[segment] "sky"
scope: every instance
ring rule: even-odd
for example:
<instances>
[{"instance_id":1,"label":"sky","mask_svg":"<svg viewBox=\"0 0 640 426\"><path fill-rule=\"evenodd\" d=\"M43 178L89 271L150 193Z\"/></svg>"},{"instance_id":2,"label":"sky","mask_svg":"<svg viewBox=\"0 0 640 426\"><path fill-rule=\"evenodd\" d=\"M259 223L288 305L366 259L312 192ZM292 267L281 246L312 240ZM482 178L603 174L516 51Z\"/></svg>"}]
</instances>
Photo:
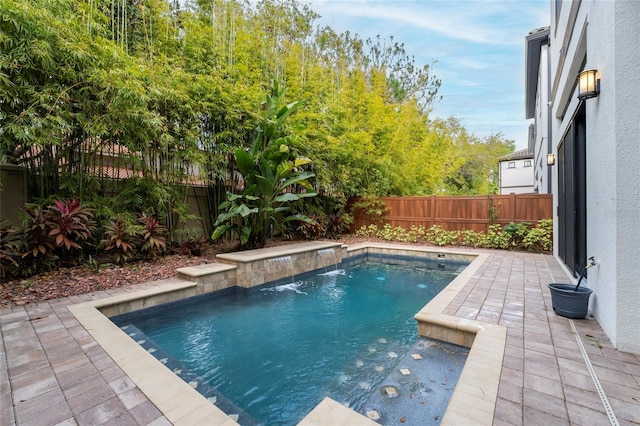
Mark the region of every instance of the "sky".
<instances>
[{"instance_id":1,"label":"sky","mask_svg":"<svg viewBox=\"0 0 640 426\"><path fill-rule=\"evenodd\" d=\"M435 62L431 71L443 82L439 93L444 98L434 104L433 116L441 118L456 116L468 131L481 138L497 133L516 142L516 149L526 148L529 120L525 120L525 37L531 30L550 25L550 0L307 0L313 10L321 15L318 24L329 26L339 33L346 31L358 34L362 39L393 36L394 41L404 43L407 54L414 56L418 66Z\"/></svg>"}]
</instances>

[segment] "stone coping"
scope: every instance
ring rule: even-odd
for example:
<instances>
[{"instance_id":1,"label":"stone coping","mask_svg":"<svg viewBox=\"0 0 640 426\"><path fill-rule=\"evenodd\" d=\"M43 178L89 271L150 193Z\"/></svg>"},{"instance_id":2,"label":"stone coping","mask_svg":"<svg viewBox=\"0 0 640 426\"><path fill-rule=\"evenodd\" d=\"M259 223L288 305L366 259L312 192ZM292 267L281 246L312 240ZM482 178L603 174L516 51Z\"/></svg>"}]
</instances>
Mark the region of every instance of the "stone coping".
<instances>
[{"instance_id":1,"label":"stone coping","mask_svg":"<svg viewBox=\"0 0 640 426\"><path fill-rule=\"evenodd\" d=\"M418 325L419 334L456 344L470 347L469 354L442 421L441 425L452 425L469 424L488 425L493 423L507 335L507 327L448 315L442 313L487 259L488 254L479 254L476 259L459 274L454 280L415 315Z\"/></svg>"},{"instance_id":2,"label":"stone coping","mask_svg":"<svg viewBox=\"0 0 640 426\"><path fill-rule=\"evenodd\" d=\"M422 256L430 258L446 260L452 260L472 262L478 257L478 253L474 253L469 251L427 246L413 246L389 243L373 243L365 242L348 246L346 248L348 255L355 255L361 253L366 253L370 252L387 254L387 253L397 252L397 254L409 255L414 256L418 253ZM485 254L483 259L487 259Z\"/></svg>"},{"instance_id":3,"label":"stone coping","mask_svg":"<svg viewBox=\"0 0 640 426\"><path fill-rule=\"evenodd\" d=\"M315 251L329 248L342 247L342 243L336 242L331 242L316 241L304 243L272 247L241 252L219 254L215 256L222 260L240 263L245 263L294 254L309 251Z\"/></svg>"},{"instance_id":4,"label":"stone coping","mask_svg":"<svg viewBox=\"0 0 640 426\"><path fill-rule=\"evenodd\" d=\"M342 405L327 396L306 416L298 423L298 426L317 426L321 425L334 426L374 426L379 424L357 413Z\"/></svg>"},{"instance_id":5,"label":"stone coping","mask_svg":"<svg viewBox=\"0 0 640 426\"><path fill-rule=\"evenodd\" d=\"M196 281L200 277L220 272L223 272L236 269L236 266L228 264L220 263L209 263L200 265L178 268L176 271L179 277L184 278L190 281Z\"/></svg>"},{"instance_id":6,"label":"stone coping","mask_svg":"<svg viewBox=\"0 0 640 426\"><path fill-rule=\"evenodd\" d=\"M182 380L139 345L104 315L99 309L109 307L126 299L130 301L164 294L175 289L175 284L163 287L100 300L73 305L67 308L138 387L154 404L173 425L212 425L229 426L238 424L188 384ZM192 288L196 284L189 283Z\"/></svg>"},{"instance_id":7,"label":"stone coping","mask_svg":"<svg viewBox=\"0 0 640 426\"><path fill-rule=\"evenodd\" d=\"M482 424L492 424L503 357L506 340L506 327L441 314L487 258L487 255L456 250L377 243L363 243L347 247L347 254L354 255L364 252L436 253L452 254L448 259L475 259L453 281L416 315L419 334L445 341L470 347L469 355L442 422L446 425L467 423ZM139 300L153 300L152 305L160 304L168 293L168 300L175 300L175 295L183 292L185 297L196 294L197 283L192 282L168 283L150 290L72 305L68 309L140 389L174 425L186 425L213 424L225 426L238 424L152 356L108 319L102 311L111 312L118 311L117 306L123 304L128 306L137 305ZM320 404L301 421L301 425L363 425L375 424L368 418L326 397ZM278 255L342 246L342 243L322 242L287 246L278 251ZM226 255L227 259L239 262L274 257L274 250L270 248L251 253ZM201 267L180 268L192 273L214 269L208 265Z\"/></svg>"}]
</instances>

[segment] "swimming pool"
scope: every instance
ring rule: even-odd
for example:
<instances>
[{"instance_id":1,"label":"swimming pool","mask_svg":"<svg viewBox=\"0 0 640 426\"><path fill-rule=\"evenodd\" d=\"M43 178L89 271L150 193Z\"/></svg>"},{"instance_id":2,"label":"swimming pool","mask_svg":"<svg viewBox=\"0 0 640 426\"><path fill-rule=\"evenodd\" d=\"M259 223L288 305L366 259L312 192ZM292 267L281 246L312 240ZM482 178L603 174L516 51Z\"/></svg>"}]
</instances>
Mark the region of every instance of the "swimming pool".
<instances>
[{"instance_id":1,"label":"swimming pool","mask_svg":"<svg viewBox=\"0 0 640 426\"><path fill-rule=\"evenodd\" d=\"M187 369L195 373L194 385L198 390L214 388L254 418L265 424L294 424L327 395L358 410L417 339L416 324L412 316L452 280L466 263L458 262L380 256L375 262L360 263L352 261L343 265L344 269L323 270L249 290L240 289L178 302L161 307L113 318L119 326L135 325L146 336L142 340L154 342Z\"/></svg>"}]
</instances>

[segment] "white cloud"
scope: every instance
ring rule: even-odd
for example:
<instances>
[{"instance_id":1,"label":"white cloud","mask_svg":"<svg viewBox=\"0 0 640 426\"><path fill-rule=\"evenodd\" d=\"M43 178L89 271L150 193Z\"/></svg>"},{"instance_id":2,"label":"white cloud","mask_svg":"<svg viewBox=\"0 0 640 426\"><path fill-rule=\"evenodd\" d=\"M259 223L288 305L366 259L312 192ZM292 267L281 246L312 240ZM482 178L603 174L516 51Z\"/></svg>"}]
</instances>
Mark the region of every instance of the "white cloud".
<instances>
[{"instance_id":1,"label":"white cloud","mask_svg":"<svg viewBox=\"0 0 640 426\"><path fill-rule=\"evenodd\" d=\"M442 82L441 91L443 100L434 104L433 116L443 118L455 115L469 131L480 138L499 132L516 141L518 148L525 148L527 141L528 120L524 119L524 37L533 29L550 24L549 12L550 4L548 0L434 0L382 1L362 0L353 1L339 0L309 0L312 8L322 16L320 24L330 26L337 32L349 31L365 39L379 34L385 39L392 35L397 42L404 43L407 53L414 55L419 65L437 61L432 71Z\"/></svg>"},{"instance_id":2,"label":"white cloud","mask_svg":"<svg viewBox=\"0 0 640 426\"><path fill-rule=\"evenodd\" d=\"M454 1L342 1L311 1L312 8L324 16L339 16L352 19L368 19L392 21L394 25L410 24L415 30L420 29L438 36L479 44L506 46L522 46L523 42L520 34L514 34L514 29L522 19L538 21L530 18L533 11L541 8L531 8L530 2L498 1Z\"/></svg>"}]
</instances>

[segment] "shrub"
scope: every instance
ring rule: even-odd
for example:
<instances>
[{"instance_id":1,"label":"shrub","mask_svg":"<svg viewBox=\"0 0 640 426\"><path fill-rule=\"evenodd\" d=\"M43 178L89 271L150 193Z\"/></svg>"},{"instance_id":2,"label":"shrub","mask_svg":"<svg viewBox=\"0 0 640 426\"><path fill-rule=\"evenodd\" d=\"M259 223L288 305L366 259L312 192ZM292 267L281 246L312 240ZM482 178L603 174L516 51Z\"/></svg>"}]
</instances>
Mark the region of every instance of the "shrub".
<instances>
[{"instance_id":1,"label":"shrub","mask_svg":"<svg viewBox=\"0 0 640 426\"><path fill-rule=\"evenodd\" d=\"M498 224L489 225L488 230L485 236L482 241L481 245L482 247L491 248L506 249L510 248L510 243L511 239L510 234L503 232L501 226Z\"/></svg>"},{"instance_id":2,"label":"shrub","mask_svg":"<svg viewBox=\"0 0 640 426\"><path fill-rule=\"evenodd\" d=\"M181 254L188 256L201 256L203 245L208 241L202 234L202 230L193 228L195 229L182 229L175 231L173 240L177 245Z\"/></svg>"},{"instance_id":3,"label":"shrub","mask_svg":"<svg viewBox=\"0 0 640 426\"><path fill-rule=\"evenodd\" d=\"M167 229L164 225L160 224L154 216L148 216L143 213L140 218L140 222L143 224L142 235L143 242L141 248L141 252L145 254L152 259L165 252L166 248L166 239Z\"/></svg>"},{"instance_id":4,"label":"shrub","mask_svg":"<svg viewBox=\"0 0 640 426\"><path fill-rule=\"evenodd\" d=\"M381 225L385 217L388 213L389 209L383 200L376 196L364 196L353 205L353 209L361 209L364 211L365 215L369 217L373 223L379 226Z\"/></svg>"},{"instance_id":5,"label":"shrub","mask_svg":"<svg viewBox=\"0 0 640 426\"><path fill-rule=\"evenodd\" d=\"M439 246L450 245L457 243L459 235L458 231L448 231L438 225L434 225L426 232L425 237L426 241Z\"/></svg>"},{"instance_id":6,"label":"shrub","mask_svg":"<svg viewBox=\"0 0 640 426\"><path fill-rule=\"evenodd\" d=\"M358 230L356 230L355 234L356 236L367 237L378 237L378 227L374 224L372 224L368 226L363 226Z\"/></svg>"},{"instance_id":7,"label":"shrub","mask_svg":"<svg viewBox=\"0 0 640 426\"><path fill-rule=\"evenodd\" d=\"M355 232L356 236L381 238L388 241L411 242L425 242L439 246L452 245L460 245L470 247L478 247L504 249L526 249L530 251L550 251L552 247L552 228L553 224L551 219L540 220L536 228L530 229L529 223L510 223L503 228L497 224L489 225L488 233L476 232L472 230L456 231L448 231L436 224L427 230L422 226L413 226L408 230L401 227L393 227L387 224L380 229L375 225L364 226Z\"/></svg>"},{"instance_id":8,"label":"shrub","mask_svg":"<svg viewBox=\"0 0 640 426\"><path fill-rule=\"evenodd\" d=\"M482 246L484 235L483 233L476 232L472 230L465 230L461 232L461 239L460 241L463 246L472 247L478 247Z\"/></svg>"},{"instance_id":9,"label":"shrub","mask_svg":"<svg viewBox=\"0 0 640 426\"><path fill-rule=\"evenodd\" d=\"M3 222L0 226L0 278L4 278L16 275L20 266L19 261L21 258L21 237L17 230L12 228L11 224Z\"/></svg>"},{"instance_id":10,"label":"shrub","mask_svg":"<svg viewBox=\"0 0 640 426\"><path fill-rule=\"evenodd\" d=\"M502 232L508 234L510 240L509 244L511 248L522 248L524 239L528 234L530 230L530 226L528 222L524 222L516 223L512 222L502 228Z\"/></svg>"},{"instance_id":11,"label":"shrub","mask_svg":"<svg viewBox=\"0 0 640 426\"><path fill-rule=\"evenodd\" d=\"M105 251L114 251L116 263L120 265L124 264L132 257L135 252L136 245L136 241L143 228L129 220L128 221L123 218L116 218L108 222L105 228L104 238L101 242L101 245L104 246Z\"/></svg>"},{"instance_id":12,"label":"shrub","mask_svg":"<svg viewBox=\"0 0 640 426\"><path fill-rule=\"evenodd\" d=\"M534 251L551 251L553 248L553 223L552 219L539 220L537 226L530 230L523 240L523 245L527 250Z\"/></svg>"},{"instance_id":13,"label":"shrub","mask_svg":"<svg viewBox=\"0 0 640 426\"><path fill-rule=\"evenodd\" d=\"M30 276L41 270L48 270L53 267L57 258L54 252L55 248L55 240L49 235L50 229L43 216L43 207L37 204L27 204L21 213L22 219L22 246L25 251L22 253L23 265L20 272L21 276Z\"/></svg>"},{"instance_id":14,"label":"shrub","mask_svg":"<svg viewBox=\"0 0 640 426\"><path fill-rule=\"evenodd\" d=\"M325 236L331 238L336 237L348 231L349 227L353 221L353 216L343 210L337 210L327 215L325 229Z\"/></svg>"},{"instance_id":15,"label":"shrub","mask_svg":"<svg viewBox=\"0 0 640 426\"><path fill-rule=\"evenodd\" d=\"M55 200L53 204L47 207L43 214L44 222L50 230L49 235L54 239L56 247L64 247L68 251L73 248L77 249L81 249L81 245L91 238L95 229L92 210L81 205L77 198L71 201L67 199L66 201Z\"/></svg>"},{"instance_id":16,"label":"shrub","mask_svg":"<svg viewBox=\"0 0 640 426\"><path fill-rule=\"evenodd\" d=\"M311 222L306 222L302 221L298 222L295 230L298 235L305 239L310 240L320 237L325 236L325 227L323 224L327 218L317 214L311 213L307 216L311 219Z\"/></svg>"}]
</instances>

